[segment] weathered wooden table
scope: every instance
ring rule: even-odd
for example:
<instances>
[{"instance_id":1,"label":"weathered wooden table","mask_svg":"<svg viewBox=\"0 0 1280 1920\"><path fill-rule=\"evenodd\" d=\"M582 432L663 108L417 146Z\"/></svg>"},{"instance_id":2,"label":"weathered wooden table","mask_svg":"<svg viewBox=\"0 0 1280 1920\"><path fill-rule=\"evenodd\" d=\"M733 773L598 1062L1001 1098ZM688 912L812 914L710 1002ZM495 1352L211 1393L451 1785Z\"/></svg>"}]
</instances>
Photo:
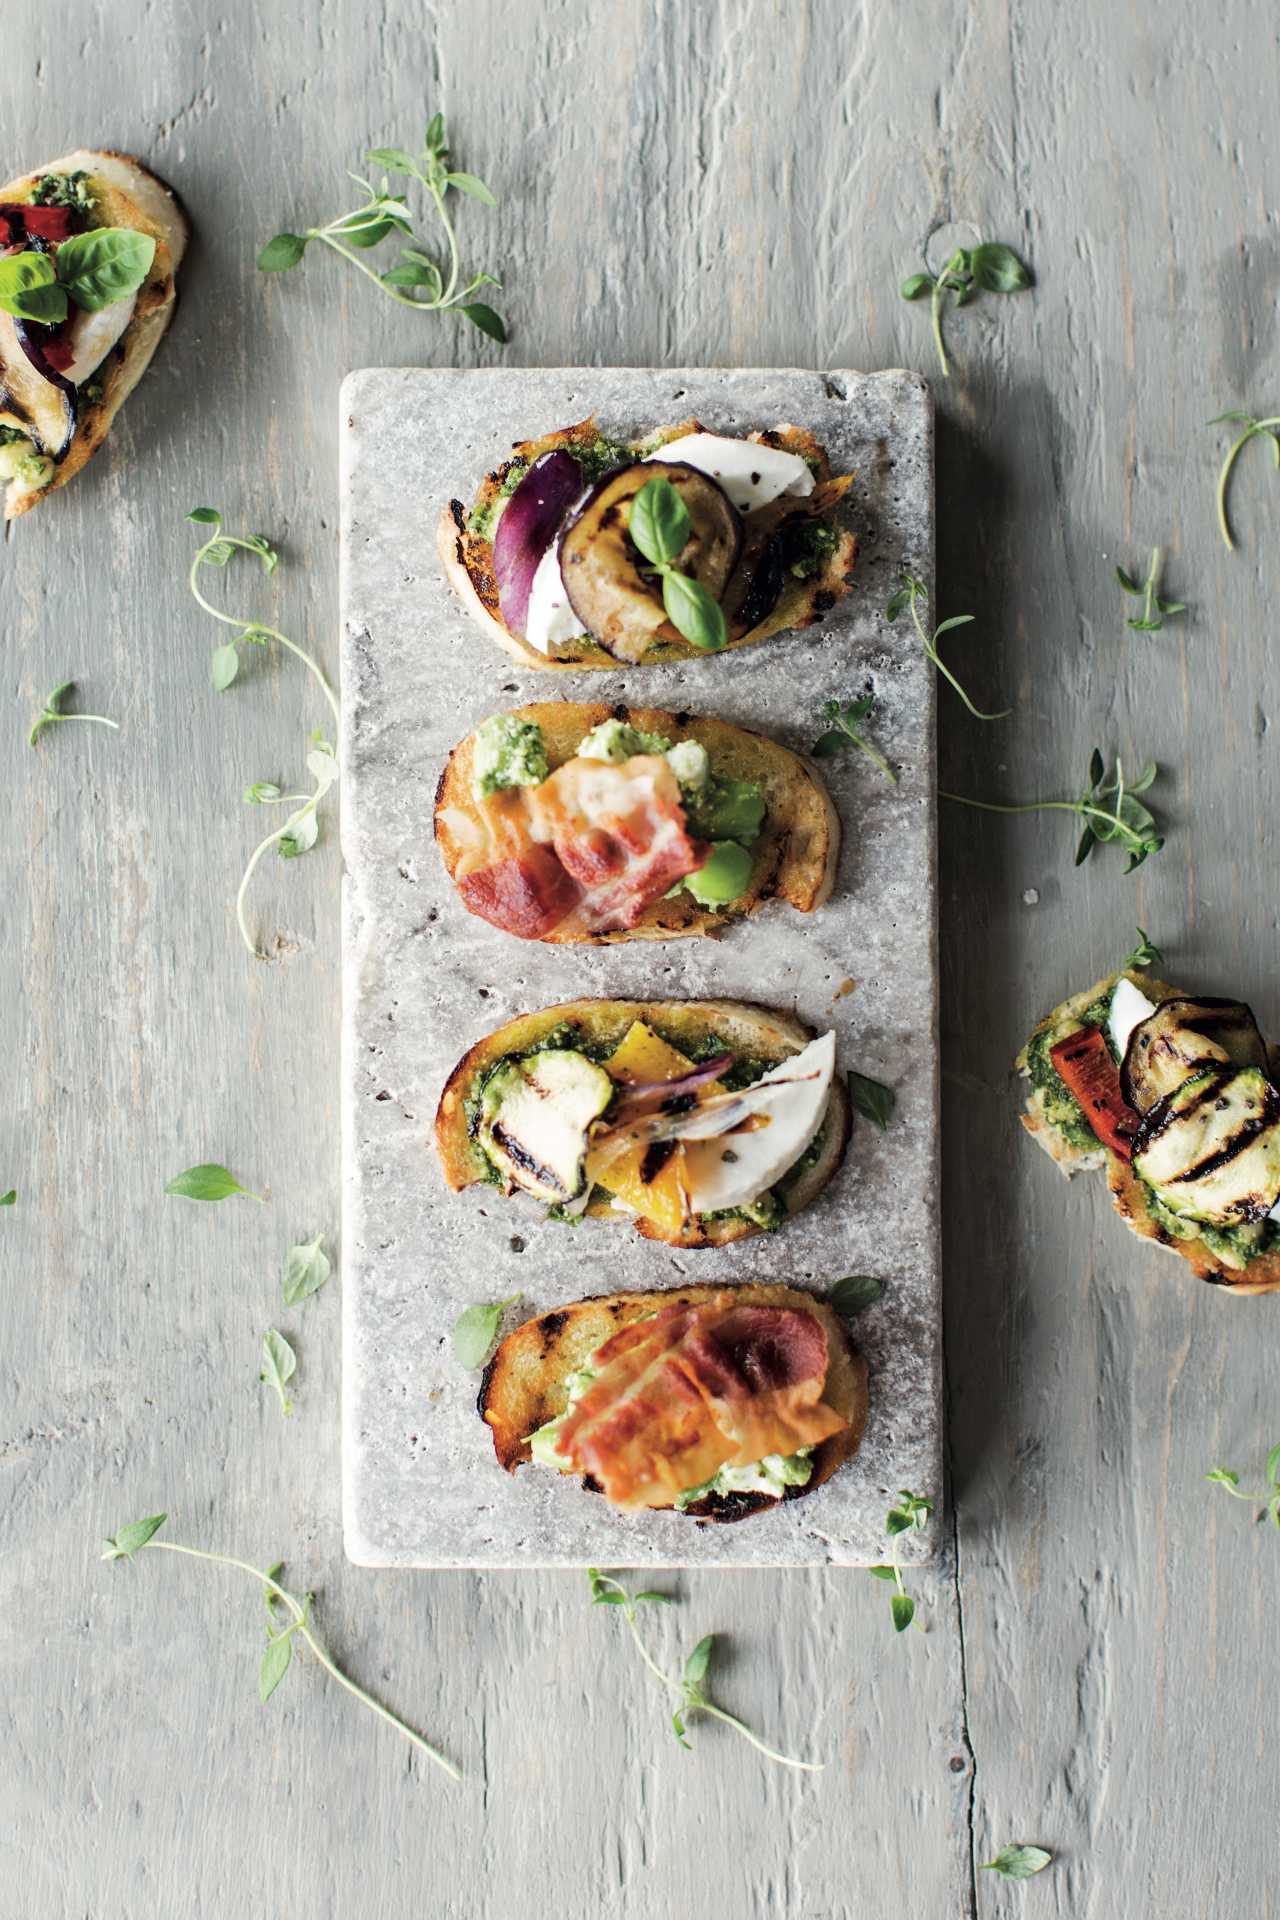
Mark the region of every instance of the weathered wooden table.
<instances>
[{"instance_id":1,"label":"weathered wooden table","mask_svg":"<svg viewBox=\"0 0 1280 1920\"><path fill-rule=\"evenodd\" d=\"M1276 1912L1277 1539L1203 1480L1219 1459L1256 1471L1276 1433L1275 1302L1225 1300L1122 1232L1097 1189L1068 1190L1020 1137L1008 1062L1033 1017L1123 955L1138 920L1163 943L1173 977L1251 998L1276 1031L1272 604L1277 485L1260 453L1237 494L1242 551L1229 558L1213 523L1214 413L1276 408L1276 44L1271 8L917 4L495 5L186 8L50 0L7 18L1 94L9 173L83 142L138 151L183 193L197 227L175 328L104 456L9 539L2 574L6 665L2 1188L20 1189L0 1221L0 1630L4 1675L0 1914L24 1920L215 1915L797 1914L1154 1916ZM588 1609L578 1575L372 1575L344 1563L339 1530L337 1284L285 1319L300 1348L296 1415L286 1424L256 1377L286 1243L337 1226L338 849L262 873L252 908L280 958L258 965L237 944L229 901L256 828L240 786L296 773L304 712L297 669L261 655L221 699L207 685L214 628L187 596L188 507L209 503L283 544L276 580L232 575L227 595L336 659L336 384L347 366L497 358L478 334L398 310L329 258L272 283L253 270L264 237L341 209L347 167L374 140L412 143L444 104L460 158L499 188L499 211L463 210L465 254L502 272L513 362L933 367L926 316L896 295L936 224L968 219L1033 260L1035 296L983 300L951 320L955 376L938 387L941 610L978 616L951 646L976 694L1014 716L984 727L942 693L942 785L1001 798L1074 793L1093 745L1159 759L1168 848L1131 879L1111 853L1073 871L1071 822L943 810L944 1199L951 1498L938 1574L914 1579L928 1634L891 1635L884 1588L862 1575L692 1574L651 1630L670 1657L712 1628L727 1636L720 1695L778 1741L828 1759L820 1777L771 1770L724 1728L699 1723L684 1754L613 1613ZM101 1566L98 1537L162 1507L173 1536L268 1563L283 1554L352 1672L424 1726L466 1770L457 1789L306 1665L264 1709L254 1697L262 1605L246 1581L159 1555ZM1128 633L1112 570L1162 543L1185 616L1152 637ZM201 1210L161 1196L172 1172L208 1157L270 1196ZM63 728L28 750L24 723L66 677L122 731ZM1025 1890L974 1870L1007 1840L1040 1840L1058 1862Z\"/></svg>"}]
</instances>

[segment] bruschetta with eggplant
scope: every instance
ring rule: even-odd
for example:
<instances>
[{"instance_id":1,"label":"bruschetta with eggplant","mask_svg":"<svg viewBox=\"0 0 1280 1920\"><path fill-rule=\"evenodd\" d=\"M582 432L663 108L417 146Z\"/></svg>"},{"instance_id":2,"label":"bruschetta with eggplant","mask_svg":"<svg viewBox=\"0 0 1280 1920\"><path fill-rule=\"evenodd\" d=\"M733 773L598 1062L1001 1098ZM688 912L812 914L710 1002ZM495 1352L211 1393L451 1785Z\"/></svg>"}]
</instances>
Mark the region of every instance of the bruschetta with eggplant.
<instances>
[{"instance_id":1,"label":"bruschetta with eggplant","mask_svg":"<svg viewBox=\"0 0 1280 1920\"><path fill-rule=\"evenodd\" d=\"M435 1120L435 1141L445 1180L455 1192L486 1181L510 1196L522 1192L560 1220L631 1223L646 1237L685 1247L720 1245L778 1227L817 1197L842 1161L850 1129L849 1097L835 1070L835 1034L816 1036L795 1017L731 1001L639 1002L586 998L520 1016L485 1037L465 1054L446 1082Z\"/></svg>"},{"instance_id":2,"label":"bruschetta with eggplant","mask_svg":"<svg viewBox=\"0 0 1280 1920\"><path fill-rule=\"evenodd\" d=\"M1263 1037L1250 1007L1235 1001L1188 993L1132 968L1107 978L1061 1004L1040 1023L1016 1063L1033 1085L1022 1123L1067 1175L1104 1168L1114 1205L1133 1231L1181 1255L1199 1277L1243 1296L1280 1289L1280 1058Z\"/></svg>"},{"instance_id":3,"label":"bruschetta with eggplant","mask_svg":"<svg viewBox=\"0 0 1280 1920\"><path fill-rule=\"evenodd\" d=\"M817 621L849 588L857 544L840 511L853 476L832 476L826 452L809 431L786 424L740 436L708 432L693 418L629 440L610 438L592 418L521 443L484 478L472 503L451 499L439 523L438 550L448 578L468 611L522 666L553 670L608 669L696 657L702 652L742 646Z\"/></svg>"},{"instance_id":4,"label":"bruschetta with eggplant","mask_svg":"<svg viewBox=\"0 0 1280 1920\"><path fill-rule=\"evenodd\" d=\"M478 1401L500 1465L511 1472L527 1464L579 1478L584 1486L625 1511L671 1510L701 1521L736 1522L813 1493L858 1451L868 1409L867 1366L829 1304L788 1286L745 1284L728 1287L693 1286L675 1292L627 1293L583 1300L525 1323L503 1339L486 1371Z\"/></svg>"},{"instance_id":5,"label":"bruschetta with eggplant","mask_svg":"<svg viewBox=\"0 0 1280 1920\"><path fill-rule=\"evenodd\" d=\"M146 369L173 313L176 274L189 236L186 218L173 193L136 159L118 153L78 151L0 188L0 483L5 484L5 519L25 513L80 470L105 439L117 412Z\"/></svg>"},{"instance_id":6,"label":"bruschetta with eggplant","mask_svg":"<svg viewBox=\"0 0 1280 1920\"><path fill-rule=\"evenodd\" d=\"M452 752L438 785L434 834L448 872L469 912L520 938L555 942L609 942L713 933L774 897L808 914L831 893L840 843L838 818L816 770L807 760L760 735L725 722L655 709L544 701L490 717Z\"/></svg>"}]
</instances>

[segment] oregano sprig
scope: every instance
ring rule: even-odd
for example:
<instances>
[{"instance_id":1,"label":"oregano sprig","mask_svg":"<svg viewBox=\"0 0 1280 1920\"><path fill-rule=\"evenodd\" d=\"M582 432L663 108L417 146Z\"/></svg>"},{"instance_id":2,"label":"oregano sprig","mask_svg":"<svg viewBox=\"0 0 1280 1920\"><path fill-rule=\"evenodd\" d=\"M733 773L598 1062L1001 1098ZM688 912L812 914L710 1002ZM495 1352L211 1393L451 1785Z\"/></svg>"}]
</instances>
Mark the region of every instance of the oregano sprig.
<instances>
[{"instance_id":1,"label":"oregano sprig","mask_svg":"<svg viewBox=\"0 0 1280 1920\"><path fill-rule=\"evenodd\" d=\"M1162 951L1155 944L1147 933L1140 926L1135 929L1138 936L1138 942L1122 963L1121 972L1132 970L1144 971L1164 958Z\"/></svg>"},{"instance_id":2,"label":"oregano sprig","mask_svg":"<svg viewBox=\"0 0 1280 1920\"><path fill-rule=\"evenodd\" d=\"M993 803L943 791L941 797L972 808L1003 814L1018 814L1054 810L1075 814L1086 822L1073 862L1079 867L1098 844L1118 843L1128 855L1125 873L1132 872L1150 856L1161 850L1165 841L1156 831L1155 817L1136 797L1151 787L1159 772L1155 762L1145 764L1136 779L1128 781L1118 757L1113 775L1107 777L1102 754L1095 748L1091 757L1086 786L1079 800L1041 801L1018 804Z\"/></svg>"},{"instance_id":3,"label":"oregano sprig","mask_svg":"<svg viewBox=\"0 0 1280 1920\"><path fill-rule=\"evenodd\" d=\"M890 1596L892 1621L895 1632L902 1632L913 1622L916 1603L906 1591L899 1562L898 1537L906 1532L923 1529L934 1512L934 1502L903 1488L899 1493L899 1504L888 1511L886 1518L886 1532L893 1543L893 1556L890 1562L871 1566L868 1570L874 1578L894 1583L895 1592Z\"/></svg>"},{"instance_id":4,"label":"oregano sprig","mask_svg":"<svg viewBox=\"0 0 1280 1920\"><path fill-rule=\"evenodd\" d=\"M1205 1476L1208 1481L1221 1486L1232 1497L1252 1504L1262 1509L1257 1516L1260 1520L1268 1513L1276 1527L1280 1529L1280 1444L1276 1444L1268 1455L1265 1469L1268 1486L1260 1491L1243 1491L1239 1486L1240 1475L1233 1470L1217 1466Z\"/></svg>"},{"instance_id":5,"label":"oregano sprig","mask_svg":"<svg viewBox=\"0 0 1280 1920\"><path fill-rule=\"evenodd\" d=\"M36 718L29 735L29 746L35 747L41 735L51 726L68 721L84 721L103 725L113 730L118 730L118 722L104 716L86 713L66 713L62 711L62 702L74 689L76 684L72 681L60 685L48 694L41 712Z\"/></svg>"},{"instance_id":6,"label":"oregano sprig","mask_svg":"<svg viewBox=\"0 0 1280 1920\"><path fill-rule=\"evenodd\" d=\"M822 717L828 724L828 730L821 734L810 749L811 755L819 759L833 756L851 745L866 754L875 766L896 784L898 777L890 763L866 737L861 730L861 723L870 715L874 702L874 693L868 692L859 699L843 705L836 699L827 700L822 707Z\"/></svg>"},{"instance_id":7,"label":"oregano sprig","mask_svg":"<svg viewBox=\"0 0 1280 1920\"><path fill-rule=\"evenodd\" d=\"M312 736L306 763L314 782L312 794L265 794L266 783L257 783L253 790L253 804L287 804L294 808L280 827L264 837L254 849L245 868L237 893L235 907L237 923L244 944L254 957L267 958L255 941L248 927L245 905L247 891L254 872L263 855L275 844L283 858L297 858L313 848L318 840L318 807L330 788L339 779L339 766L333 746L317 730Z\"/></svg>"},{"instance_id":8,"label":"oregano sprig","mask_svg":"<svg viewBox=\"0 0 1280 1920\"><path fill-rule=\"evenodd\" d=\"M674 1605L674 1596L650 1589L632 1595L620 1582L592 1567L586 1570L593 1604L619 1607L645 1666L677 1701L670 1723L678 1743L687 1750L691 1750L686 1734L688 1719L700 1712L727 1723L763 1755L778 1764L804 1771L823 1771L823 1763L805 1762L782 1754L760 1739L741 1719L714 1703L708 1696L704 1684L716 1636L706 1635L687 1657L678 1679L666 1673L651 1656L637 1625L636 1613L643 1604Z\"/></svg>"},{"instance_id":9,"label":"oregano sprig","mask_svg":"<svg viewBox=\"0 0 1280 1920\"><path fill-rule=\"evenodd\" d=\"M1243 423L1243 429L1229 447L1219 471L1216 493L1216 504L1218 523L1225 546L1230 553L1236 549L1229 518L1227 502L1229 485L1235 464L1244 447L1255 437L1266 434L1271 440L1275 467L1280 471L1280 416L1258 419L1245 411L1231 410L1214 417L1208 424L1212 426L1225 423Z\"/></svg>"},{"instance_id":10,"label":"oregano sprig","mask_svg":"<svg viewBox=\"0 0 1280 1920\"><path fill-rule=\"evenodd\" d=\"M281 1562L265 1572L238 1558L155 1538L168 1516L162 1513L127 1525L102 1543L102 1560L126 1559L133 1562L141 1551L163 1551L243 1572L263 1586L269 1616L268 1643L260 1665L259 1694L263 1702L270 1698L290 1665L293 1639L301 1640L328 1674L357 1700L404 1737L455 1780L462 1778L459 1769L395 1714L370 1695L339 1668L316 1634L311 1618L313 1595L296 1596L280 1584Z\"/></svg>"},{"instance_id":11,"label":"oregano sprig","mask_svg":"<svg viewBox=\"0 0 1280 1920\"><path fill-rule=\"evenodd\" d=\"M1162 630L1164 617L1184 613L1187 609L1185 603L1161 600L1157 593L1162 557L1161 548L1154 547L1146 578L1142 585L1123 568L1117 565L1114 577L1124 593L1143 601L1141 614L1126 617L1126 625L1133 631L1153 633Z\"/></svg>"},{"instance_id":12,"label":"oregano sprig","mask_svg":"<svg viewBox=\"0 0 1280 1920\"><path fill-rule=\"evenodd\" d=\"M919 609L928 605L928 591L923 582L905 571L902 583L891 597L885 609L887 619L892 625L904 608L908 609L920 643L926 656L957 693L972 716L987 722L1008 717L1011 709L989 714L978 709L958 680L942 660L936 643L946 631L974 622L973 615L952 616L936 626L931 634L927 632L921 618Z\"/></svg>"},{"instance_id":13,"label":"oregano sprig","mask_svg":"<svg viewBox=\"0 0 1280 1920\"><path fill-rule=\"evenodd\" d=\"M376 148L366 153L368 163L385 170L378 187L354 172L349 175L367 196L360 206L321 227L277 234L260 252L257 265L264 272L288 271L300 264L309 244L317 243L338 254L398 304L420 311L461 313L474 327L501 344L506 342L505 324L491 306L472 297L486 287L500 288L500 283L490 272L477 272L463 286L458 243L448 204L449 193L455 190L490 207L497 205L493 193L477 175L450 168L444 118L438 112L428 123L420 156L397 147ZM405 195L390 192L389 173L417 182L425 189L444 231L447 258L443 265L417 246L402 247L398 264L380 272L359 257L390 235L413 241L414 230Z\"/></svg>"},{"instance_id":14,"label":"oregano sprig","mask_svg":"<svg viewBox=\"0 0 1280 1920\"><path fill-rule=\"evenodd\" d=\"M677 569L674 564L690 538L691 520L688 510L676 487L664 477L657 477L643 485L633 499L627 528L631 540L661 579L664 610L669 620L690 643L702 651L717 651L725 646L728 628L721 605L699 581Z\"/></svg>"},{"instance_id":15,"label":"oregano sprig","mask_svg":"<svg viewBox=\"0 0 1280 1920\"><path fill-rule=\"evenodd\" d=\"M909 276L900 286L901 297L911 303L930 297L932 331L942 376L949 377L950 367L943 336L942 311L948 296L956 307L968 304L978 290L1001 294L1014 294L1034 285L1031 272L1012 249L1002 243L981 242L969 249L957 248L937 275L925 271Z\"/></svg>"}]
</instances>

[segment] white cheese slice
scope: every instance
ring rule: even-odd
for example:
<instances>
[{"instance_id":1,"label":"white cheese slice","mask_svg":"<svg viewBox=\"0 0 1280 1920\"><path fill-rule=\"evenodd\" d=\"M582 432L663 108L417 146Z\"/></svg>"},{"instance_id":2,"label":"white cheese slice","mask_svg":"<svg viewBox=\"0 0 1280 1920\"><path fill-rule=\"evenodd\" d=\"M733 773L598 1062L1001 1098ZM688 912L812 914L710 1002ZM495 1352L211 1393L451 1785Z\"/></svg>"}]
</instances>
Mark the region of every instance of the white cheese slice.
<instances>
[{"instance_id":1,"label":"white cheese slice","mask_svg":"<svg viewBox=\"0 0 1280 1920\"><path fill-rule=\"evenodd\" d=\"M718 481L739 513L747 514L768 504L782 495L807 496L813 492L815 482L812 470L798 455L742 438L696 432L666 443L644 458L686 464Z\"/></svg>"},{"instance_id":2,"label":"white cheese slice","mask_svg":"<svg viewBox=\"0 0 1280 1920\"><path fill-rule=\"evenodd\" d=\"M828 1032L774 1068L747 1092L754 1124L751 1131L726 1133L713 1138L684 1138L687 1187L692 1211L703 1214L753 1203L793 1166L817 1136L828 1107L835 1057L835 1034ZM689 1118L695 1124L696 1108Z\"/></svg>"},{"instance_id":3,"label":"white cheese slice","mask_svg":"<svg viewBox=\"0 0 1280 1920\"><path fill-rule=\"evenodd\" d=\"M79 311L72 323L71 334L74 356L63 377L78 386L88 379L122 337L134 314L137 298L136 293L127 299L116 301L94 312Z\"/></svg>"},{"instance_id":4,"label":"white cheese slice","mask_svg":"<svg viewBox=\"0 0 1280 1920\"><path fill-rule=\"evenodd\" d=\"M582 623L571 607L561 574L558 537L545 552L534 575L527 610L524 636L529 644L548 657L554 657L557 646L583 633Z\"/></svg>"},{"instance_id":5,"label":"white cheese slice","mask_svg":"<svg viewBox=\"0 0 1280 1920\"><path fill-rule=\"evenodd\" d=\"M1156 1006L1127 978L1121 977L1113 993L1108 1018L1110 1036L1116 1052L1122 1060L1134 1028L1156 1011Z\"/></svg>"}]
</instances>

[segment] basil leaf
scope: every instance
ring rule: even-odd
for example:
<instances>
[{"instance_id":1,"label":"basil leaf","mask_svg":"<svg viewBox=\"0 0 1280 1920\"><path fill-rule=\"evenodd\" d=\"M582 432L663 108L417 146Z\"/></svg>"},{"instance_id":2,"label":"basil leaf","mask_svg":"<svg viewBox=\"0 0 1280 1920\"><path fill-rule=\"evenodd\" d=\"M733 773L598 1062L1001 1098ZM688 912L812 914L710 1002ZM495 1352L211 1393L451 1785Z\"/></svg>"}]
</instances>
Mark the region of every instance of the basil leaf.
<instances>
[{"instance_id":1,"label":"basil leaf","mask_svg":"<svg viewBox=\"0 0 1280 1920\"><path fill-rule=\"evenodd\" d=\"M1025 1880L1040 1872L1051 1863L1053 1855L1039 1846L1006 1846L990 1862L980 1863L981 1869L995 1871L1000 1877L1012 1880Z\"/></svg>"},{"instance_id":2,"label":"basil leaf","mask_svg":"<svg viewBox=\"0 0 1280 1920\"><path fill-rule=\"evenodd\" d=\"M107 227L72 236L60 244L55 262L58 280L76 305L86 312L95 312L135 293L150 272L156 252L155 238L130 228Z\"/></svg>"},{"instance_id":3,"label":"basil leaf","mask_svg":"<svg viewBox=\"0 0 1280 1920\"><path fill-rule=\"evenodd\" d=\"M905 301L914 302L932 291L934 284L932 276L926 272L921 272L909 277L900 284L900 295Z\"/></svg>"},{"instance_id":4,"label":"basil leaf","mask_svg":"<svg viewBox=\"0 0 1280 1920\"><path fill-rule=\"evenodd\" d=\"M288 1340L273 1327L263 1335L262 1350L264 1365L259 1377L262 1382L271 1386L278 1396L283 1414L287 1417L291 1414L293 1404L286 1391L286 1383L296 1371L296 1355Z\"/></svg>"},{"instance_id":5,"label":"basil leaf","mask_svg":"<svg viewBox=\"0 0 1280 1920\"><path fill-rule=\"evenodd\" d=\"M58 285L53 263L47 254L24 252L0 258L0 308L17 317L46 324L60 322L67 313L66 291Z\"/></svg>"},{"instance_id":6,"label":"basil leaf","mask_svg":"<svg viewBox=\"0 0 1280 1920\"><path fill-rule=\"evenodd\" d=\"M286 1253L282 1282L282 1295L285 1306L293 1307L320 1289L330 1276L330 1262L321 1248L321 1236L317 1235L313 1242L291 1246Z\"/></svg>"},{"instance_id":7,"label":"basil leaf","mask_svg":"<svg viewBox=\"0 0 1280 1920\"><path fill-rule=\"evenodd\" d=\"M289 270L300 263L305 253L307 242L305 237L289 232L282 232L273 237L260 251L257 261L258 269L265 272L276 272Z\"/></svg>"},{"instance_id":8,"label":"basil leaf","mask_svg":"<svg viewBox=\"0 0 1280 1920\"><path fill-rule=\"evenodd\" d=\"M0 1207L7 1206L12 1206L16 1204L17 1196L17 1189L10 1189L4 1194L0 1196Z\"/></svg>"},{"instance_id":9,"label":"basil leaf","mask_svg":"<svg viewBox=\"0 0 1280 1920\"><path fill-rule=\"evenodd\" d=\"M207 1202L219 1201L237 1193L261 1200L261 1196L251 1193L240 1185L225 1167L215 1163L202 1163L185 1170L171 1180L163 1189L166 1194Z\"/></svg>"},{"instance_id":10,"label":"basil leaf","mask_svg":"<svg viewBox=\"0 0 1280 1920\"><path fill-rule=\"evenodd\" d=\"M1032 274L1011 248L1000 243L984 242L971 249L968 255L967 266L975 282L984 290L997 293L1014 293L1029 288L1032 284Z\"/></svg>"},{"instance_id":11,"label":"basil leaf","mask_svg":"<svg viewBox=\"0 0 1280 1920\"><path fill-rule=\"evenodd\" d=\"M628 534L644 558L656 566L674 563L690 537L691 524L689 512L678 491L670 481L659 475L640 488L633 500L628 521Z\"/></svg>"},{"instance_id":12,"label":"basil leaf","mask_svg":"<svg viewBox=\"0 0 1280 1920\"><path fill-rule=\"evenodd\" d=\"M850 1317L878 1301L883 1293L883 1284L878 1278L868 1275L847 1276L836 1282L830 1290L828 1297L830 1305L841 1317Z\"/></svg>"},{"instance_id":13,"label":"basil leaf","mask_svg":"<svg viewBox=\"0 0 1280 1920\"><path fill-rule=\"evenodd\" d=\"M469 303L457 309L480 331L501 344L505 344L507 337L505 326L501 318L491 307L484 303Z\"/></svg>"},{"instance_id":14,"label":"basil leaf","mask_svg":"<svg viewBox=\"0 0 1280 1920\"><path fill-rule=\"evenodd\" d=\"M465 172L449 172L446 177L449 185L493 208L497 203L494 195L484 182L475 175Z\"/></svg>"},{"instance_id":15,"label":"basil leaf","mask_svg":"<svg viewBox=\"0 0 1280 1920\"><path fill-rule=\"evenodd\" d=\"M708 1635L701 1640L687 1658L683 1673L684 1685L697 1688L705 1677L714 1641L714 1635Z\"/></svg>"},{"instance_id":16,"label":"basil leaf","mask_svg":"<svg viewBox=\"0 0 1280 1920\"><path fill-rule=\"evenodd\" d=\"M698 581L676 570L667 570L663 576L663 604L668 617L683 637L700 650L711 652L723 649L727 639L727 627L722 607Z\"/></svg>"},{"instance_id":17,"label":"basil leaf","mask_svg":"<svg viewBox=\"0 0 1280 1920\"><path fill-rule=\"evenodd\" d=\"M226 690L235 679L238 672L239 658L236 643L228 642L217 647L211 657L211 678L214 689L218 691Z\"/></svg>"},{"instance_id":18,"label":"basil leaf","mask_svg":"<svg viewBox=\"0 0 1280 1920\"><path fill-rule=\"evenodd\" d=\"M161 1513L130 1524L120 1529L114 1537L103 1542L102 1559L132 1558L135 1553L146 1544L165 1522L168 1515Z\"/></svg>"},{"instance_id":19,"label":"basil leaf","mask_svg":"<svg viewBox=\"0 0 1280 1920\"><path fill-rule=\"evenodd\" d=\"M285 1634L269 1643L264 1652L260 1668L259 1683L260 1702L265 1703L279 1685L290 1665L292 1653L292 1635Z\"/></svg>"},{"instance_id":20,"label":"basil leaf","mask_svg":"<svg viewBox=\"0 0 1280 1920\"><path fill-rule=\"evenodd\" d=\"M477 1303L463 1310L455 1322L452 1332L452 1340L455 1357L464 1368L475 1369L486 1363L495 1344L502 1312L521 1297L518 1293L496 1303Z\"/></svg>"},{"instance_id":21,"label":"basil leaf","mask_svg":"<svg viewBox=\"0 0 1280 1920\"><path fill-rule=\"evenodd\" d=\"M896 1095L893 1089L873 1078L850 1069L847 1076L850 1095L856 1111L875 1125L882 1131L886 1130L893 1116L896 1104Z\"/></svg>"},{"instance_id":22,"label":"basil leaf","mask_svg":"<svg viewBox=\"0 0 1280 1920\"><path fill-rule=\"evenodd\" d=\"M894 1630L900 1633L909 1627L914 1617L915 1604L912 1598L905 1594L895 1593L891 1598L891 1611Z\"/></svg>"}]
</instances>

